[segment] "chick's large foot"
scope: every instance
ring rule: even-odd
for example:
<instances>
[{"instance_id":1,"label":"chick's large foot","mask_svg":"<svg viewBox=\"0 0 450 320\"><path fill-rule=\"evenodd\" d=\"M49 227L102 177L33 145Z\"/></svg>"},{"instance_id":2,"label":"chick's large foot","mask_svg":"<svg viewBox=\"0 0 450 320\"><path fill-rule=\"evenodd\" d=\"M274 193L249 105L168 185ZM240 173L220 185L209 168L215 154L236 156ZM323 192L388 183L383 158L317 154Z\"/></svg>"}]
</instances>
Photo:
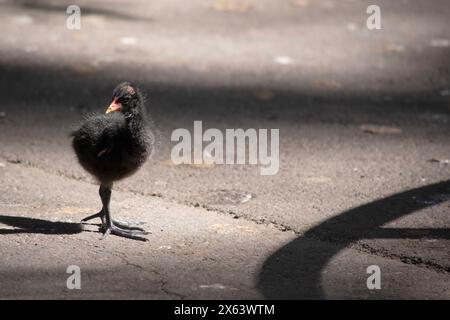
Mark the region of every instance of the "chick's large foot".
<instances>
[{"instance_id":1,"label":"chick's large foot","mask_svg":"<svg viewBox=\"0 0 450 320\"><path fill-rule=\"evenodd\" d=\"M147 241L149 240L143 237L143 236L148 234L147 232L142 229L134 227L133 229L124 229L119 227L113 223L108 224L110 225L106 224L102 225L101 230L103 233L103 238L107 237L110 233L111 234L131 239L143 241Z\"/></svg>"},{"instance_id":2,"label":"chick's large foot","mask_svg":"<svg viewBox=\"0 0 450 320\"><path fill-rule=\"evenodd\" d=\"M112 220L112 224L116 226L121 229L131 230L135 230L143 232L147 234L145 230L139 227L136 226L139 225L145 224L145 222L135 222L133 223L120 220ZM102 221L102 225L106 225L106 216L102 209L101 211L95 214L86 217L81 220L81 223L84 223L88 221L96 218L100 218Z\"/></svg>"},{"instance_id":3,"label":"chick's large foot","mask_svg":"<svg viewBox=\"0 0 450 320\"><path fill-rule=\"evenodd\" d=\"M100 218L102 221L103 223L105 216L105 215L102 209L101 211L97 213L86 217L81 220L81 223L83 223L96 218Z\"/></svg>"},{"instance_id":4,"label":"chick's large foot","mask_svg":"<svg viewBox=\"0 0 450 320\"><path fill-rule=\"evenodd\" d=\"M139 227L136 226L139 225L145 224L145 222L129 222L121 220L112 220L112 223L116 226L122 229L131 230L135 230L143 232L146 234L148 234L145 230Z\"/></svg>"}]
</instances>

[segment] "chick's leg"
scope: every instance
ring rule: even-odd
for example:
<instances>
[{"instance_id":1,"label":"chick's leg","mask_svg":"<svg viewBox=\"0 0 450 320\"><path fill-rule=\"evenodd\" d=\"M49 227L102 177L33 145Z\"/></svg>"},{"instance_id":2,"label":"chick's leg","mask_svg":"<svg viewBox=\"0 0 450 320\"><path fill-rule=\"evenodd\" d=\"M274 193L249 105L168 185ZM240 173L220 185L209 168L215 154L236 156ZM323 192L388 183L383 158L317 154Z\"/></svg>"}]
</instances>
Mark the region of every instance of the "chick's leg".
<instances>
[{"instance_id":1,"label":"chick's leg","mask_svg":"<svg viewBox=\"0 0 450 320\"><path fill-rule=\"evenodd\" d=\"M130 228L126 229L119 227L114 220L112 220L109 209L109 205L111 197L111 185L102 185L100 188L100 195L103 205L104 221L101 228L104 233L103 238L111 234L132 239L146 241L148 240L141 236L148 234L145 231L139 228Z\"/></svg>"},{"instance_id":2,"label":"chick's leg","mask_svg":"<svg viewBox=\"0 0 450 320\"><path fill-rule=\"evenodd\" d=\"M143 224L142 222L132 223L128 223L128 222L111 219L112 223L116 226L123 229L136 230L140 231L145 232L145 230L134 225ZM96 218L100 218L102 221L102 226L106 224L106 216L104 208L105 204L103 204L103 208L97 213L84 218L80 221L83 223ZM105 186L100 186L99 190L100 198L107 197L107 191ZM107 201L108 206L109 205L109 201ZM102 199L102 203L105 203L104 202ZM111 187L108 188L111 189ZM106 198L104 199L107 200Z\"/></svg>"}]
</instances>

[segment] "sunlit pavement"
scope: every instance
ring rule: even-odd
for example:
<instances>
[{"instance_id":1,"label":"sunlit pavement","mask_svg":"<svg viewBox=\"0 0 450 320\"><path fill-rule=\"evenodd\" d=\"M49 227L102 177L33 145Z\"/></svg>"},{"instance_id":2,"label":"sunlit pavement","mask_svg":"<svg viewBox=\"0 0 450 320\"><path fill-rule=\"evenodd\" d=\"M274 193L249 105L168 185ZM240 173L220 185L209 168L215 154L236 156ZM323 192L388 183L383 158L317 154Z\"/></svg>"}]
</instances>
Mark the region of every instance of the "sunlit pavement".
<instances>
[{"instance_id":1,"label":"sunlit pavement","mask_svg":"<svg viewBox=\"0 0 450 320\"><path fill-rule=\"evenodd\" d=\"M450 298L449 210L450 104L448 25L450 6L446 1L380 1L384 29L369 31L365 26L367 2L361 1L200 1L186 3L144 2L119 3L78 1L82 11L82 30L71 31L66 28L66 3L58 1L1 1L0 18L3 34L0 40L0 86L3 92L0 107L0 246L0 297L128 298ZM158 128L158 150L139 173L117 185L113 196L113 215L147 223L143 226L151 232L146 243L111 236L103 240L95 225L80 230L79 219L99 209L97 187L78 165L70 147L69 133L87 112L104 112L115 84L124 80L136 81L148 95L148 107ZM280 171L274 176L261 176L258 165L174 166L170 160L170 133L177 128L193 129L193 120L202 120L204 128L280 128ZM82 290L67 290L67 266L81 266ZM366 268L377 264L381 271L382 290L368 290Z\"/></svg>"}]
</instances>

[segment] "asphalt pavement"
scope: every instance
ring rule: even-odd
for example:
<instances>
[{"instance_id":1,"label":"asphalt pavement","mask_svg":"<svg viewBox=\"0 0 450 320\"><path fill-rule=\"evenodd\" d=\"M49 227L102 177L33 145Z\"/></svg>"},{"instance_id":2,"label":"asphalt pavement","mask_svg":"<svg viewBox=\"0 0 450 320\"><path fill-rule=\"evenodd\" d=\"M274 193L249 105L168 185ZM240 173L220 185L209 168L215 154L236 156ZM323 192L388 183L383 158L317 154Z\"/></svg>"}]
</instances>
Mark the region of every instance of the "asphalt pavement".
<instances>
[{"instance_id":1,"label":"asphalt pavement","mask_svg":"<svg viewBox=\"0 0 450 320\"><path fill-rule=\"evenodd\" d=\"M382 30L367 30L366 25L368 1L301 0L297 1L199 1L164 1L78 1L82 14L81 30L67 30L65 10L71 1L0 1L0 89L0 298L110 298L189 299L218 298L439 299L450 299L450 52L448 22L450 7L449 1L378 1L382 14ZM145 94L157 142L154 154L138 173L114 186L112 205L113 216L146 223L148 243L110 236L103 240L95 225L80 227L80 219L100 209L96 182L79 166L71 149L69 132L79 124L84 114L104 112L116 83L127 80L138 84ZM174 165L170 159L172 131L180 127L193 131L194 120L202 120L204 128L280 129L280 169L276 175L262 176L258 165ZM68 265L79 265L82 277L81 291L66 288ZM367 266L378 265L381 271L381 290L367 289Z\"/></svg>"}]
</instances>

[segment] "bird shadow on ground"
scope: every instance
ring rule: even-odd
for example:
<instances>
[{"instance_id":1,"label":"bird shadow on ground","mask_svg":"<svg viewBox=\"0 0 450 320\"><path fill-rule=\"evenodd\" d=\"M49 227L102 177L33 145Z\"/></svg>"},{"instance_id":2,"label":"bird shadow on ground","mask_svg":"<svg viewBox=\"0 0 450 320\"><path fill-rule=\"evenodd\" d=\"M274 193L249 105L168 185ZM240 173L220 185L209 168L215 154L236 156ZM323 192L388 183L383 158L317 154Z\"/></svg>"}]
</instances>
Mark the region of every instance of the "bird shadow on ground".
<instances>
[{"instance_id":1,"label":"bird shadow on ground","mask_svg":"<svg viewBox=\"0 0 450 320\"><path fill-rule=\"evenodd\" d=\"M445 181L401 192L346 211L339 215L329 219L305 232L304 235L292 241L270 256L264 263L258 278L258 287L267 299L326 299L321 283L322 271L334 256L354 242L364 239L450 239L450 229L405 229L381 228L384 224L419 210L448 201L450 194L450 180Z\"/></svg>"},{"instance_id":2,"label":"bird shadow on ground","mask_svg":"<svg viewBox=\"0 0 450 320\"><path fill-rule=\"evenodd\" d=\"M82 226L78 223L64 222L54 222L46 220L16 216L0 215L0 224L4 224L16 228L14 229L0 229L0 235L27 233L46 234L50 235L75 234L84 231Z\"/></svg>"}]
</instances>

